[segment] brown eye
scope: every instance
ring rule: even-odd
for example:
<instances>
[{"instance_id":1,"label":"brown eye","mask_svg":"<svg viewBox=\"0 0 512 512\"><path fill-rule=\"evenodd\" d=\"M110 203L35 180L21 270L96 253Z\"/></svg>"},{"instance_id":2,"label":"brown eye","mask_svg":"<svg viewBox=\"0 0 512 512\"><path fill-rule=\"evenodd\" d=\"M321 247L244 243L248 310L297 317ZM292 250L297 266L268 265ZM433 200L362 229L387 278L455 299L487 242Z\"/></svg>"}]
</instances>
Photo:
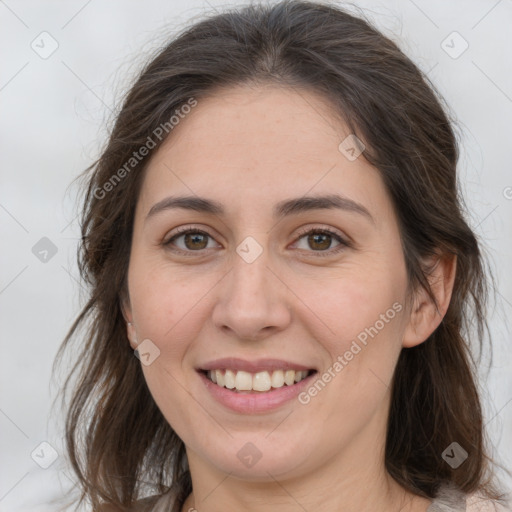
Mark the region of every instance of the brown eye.
<instances>
[{"instance_id":1,"label":"brown eye","mask_svg":"<svg viewBox=\"0 0 512 512\"><path fill-rule=\"evenodd\" d=\"M329 249L332 241L332 235L323 233L315 233L308 235L308 242L312 248L317 249L324 250Z\"/></svg>"},{"instance_id":2,"label":"brown eye","mask_svg":"<svg viewBox=\"0 0 512 512\"><path fill-rule=\"evenodd\" d=\"M206 248L208 242L207 239L207 235L200 233L188 233L184 235L184 240L185 246L189 249L202 249Z\"/></svg>"},{"instance_id":3,"label":"brown eye","mask_svg":"<svg viewBox=\"0 0 512 512\"><path fill-rule=\"evenodd\" d=\"M327 229L321 229L318 228L307 231L298 238L299 242L304 238L306 247L302 247L297 243L299 249L315 253L315 256L326 256L335 254L344 249L351 246L349 242L345 241L340 235ZM208 247L209 240L214 241L212 236L206 232L192 228L183 228L161 245L169 247L172 251L186 255L192 255L193 252L199 253L204 250L213 247ZM332 248L333 240L338 243L336 247Z\"/></svg>"},{"instance_id":4,"label":"brown eye","mask_svg":"<svg viewBox=\"0 0 512 512\"><path fill-rule=\"evenodd\" d=\"M188 228L179 232L164 243L163 246L169 246L176 245L178 252L193 252L207 249L208 243L211 237L208 233L195 229ZM183 240L182 245L175 242L181 239Z\"/></svg>"},{"instance_id":5,"label":"brown eye","mask_svg":"<svg viewBox=\"0 0 512 512\"><path fill-rule=\"evenodd\" d=\"M326 256L335 254L344 249L351 246L350 243L345 240L338 234L328 229L323 229L315 228L317 229L312 229L304 233L298 238L299 242L296 243L297 248L310 252L319 253L314 256ZM300 242L303 238L305 241L305 247L300 247ZM332 248L333 239L338 245Z\"/></svg>"}]
</instances>

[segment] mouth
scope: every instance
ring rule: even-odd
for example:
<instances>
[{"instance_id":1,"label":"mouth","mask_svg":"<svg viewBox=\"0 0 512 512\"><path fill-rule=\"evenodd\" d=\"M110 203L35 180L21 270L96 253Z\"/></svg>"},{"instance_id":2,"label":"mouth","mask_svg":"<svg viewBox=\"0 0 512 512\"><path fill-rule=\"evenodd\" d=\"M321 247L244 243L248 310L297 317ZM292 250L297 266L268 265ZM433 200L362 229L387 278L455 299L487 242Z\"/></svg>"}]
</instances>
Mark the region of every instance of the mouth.
<instances>
[{"instance_id":1,"label":"mouth","mask_svg":"<svg viewBox=\"0 0 512 512\"><path fill-rule=\"evenodd\" d=\"M244 394L252 394L267 393L276 391L282 388L294 386L317 372L315 369L304 370L300 369L276 369L268 371L248 372L249 371L230 369L201 369L197 370L207 378L211 382L220 388L225 388L235 393Z\"/></svg>"},{"instance_id":2,"label":"mouth","mask_svg":"<svg viewBox=\"0 0 512 512\"><path fill-rule=\"evenodd\" d=\"M246 360L234 357L230 357L202 363L195 368L209 396L224 407L243 415L262 414L269 414L291 402L315 379L314 375L318 373L317 368L309 368L298 363L280 359L270 359Z\"/></svg>"}]
</instances>

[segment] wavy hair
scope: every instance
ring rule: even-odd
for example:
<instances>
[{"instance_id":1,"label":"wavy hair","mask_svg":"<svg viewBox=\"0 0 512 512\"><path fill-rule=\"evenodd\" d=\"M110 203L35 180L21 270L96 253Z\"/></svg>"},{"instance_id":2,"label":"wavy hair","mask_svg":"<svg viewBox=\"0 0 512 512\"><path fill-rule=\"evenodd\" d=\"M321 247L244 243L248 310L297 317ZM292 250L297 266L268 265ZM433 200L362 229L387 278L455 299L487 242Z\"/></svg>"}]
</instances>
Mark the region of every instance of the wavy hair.
<instances>
[{"instance_id":1,"label":"wavy hair","mask_svg":"<svg viewBox=\"0 0 512 512\"><path fill-rule=\"evenodd\" d=\"M139 363L127 341L121 302L127 293L127 276L135 208L149 157L138 164L112 187L105 186L149 137L192 97L198 101L221 88L245 84L275 84L297 90L314 90L331 103L333 111L365 145L364 157L381 173L398 219L410 289L424 287L429 292L428 273L421 260L437 252L457 256L457 269L451 302L442 323L423 344L402 350L394 373L385 452L386 470L402 487L415 494L432 499L445 482L467 493L478 491L491 500L501 498L494 482L477 383L477 364L469 345L482 345L489 335L486 321L489 281L480 245L467 221L456 173L459 150L448 108L430 80L404 53L365 18L323 3L285 0L275 4L242 6L201 20L183 30L146 63L123 100L100 157L80 177L85 181L78 258L79 271L88 288L87 302L72 325L59 350L56 361L77 342L76 362L66 378L63 395L73 388L67 409L66 440L70 461L80 483L81 501L88 500L96 512L104 503L126 511L149 490L160 494L172 487L178 493L174 510L179 511L192 486L183 443L167 422L149 392ZM465 462L455 470L442 459L442 452L455 440L470 454ZM154 153L166 138L162 137L150 152Z\"/></svg>"}]
</instances>

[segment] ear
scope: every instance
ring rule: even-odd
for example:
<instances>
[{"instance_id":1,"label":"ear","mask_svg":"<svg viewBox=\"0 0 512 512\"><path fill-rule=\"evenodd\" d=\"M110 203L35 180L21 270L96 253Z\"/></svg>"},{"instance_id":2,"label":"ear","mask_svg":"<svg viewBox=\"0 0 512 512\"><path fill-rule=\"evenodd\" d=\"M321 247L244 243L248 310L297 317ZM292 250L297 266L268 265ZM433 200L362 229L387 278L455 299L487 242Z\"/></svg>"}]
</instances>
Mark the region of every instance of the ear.
<instances>
[{"instance_id":1,"label":"ear","mask_svg":"<svg viewBox=\"0 0 512 512\"><path fill-rule=\"evenodd\" d=\"M430 270L427 271L427 276L432 292L435 297L437 302L437 307L423 286L413 293L415 293L414 299L408 323L404 332L402 345L407 348L418 345L426 340L435 330L439 326L445 315L451 299L456 271L456 256L448 254L434 256L425 262L425 267Z\"/></svg>"},{"instance_id":2,"label":"ear","mask_svg":"<svg viewBox=\"0 0 512 512\"><path fill-rule=\"evenodd\" d=\"M126 322L127 326L127 337L133 350L136 350L138 343L137 336L132 314L130 302L126 296L120 297L121 311Z\"/></svg>"}]
</instances>

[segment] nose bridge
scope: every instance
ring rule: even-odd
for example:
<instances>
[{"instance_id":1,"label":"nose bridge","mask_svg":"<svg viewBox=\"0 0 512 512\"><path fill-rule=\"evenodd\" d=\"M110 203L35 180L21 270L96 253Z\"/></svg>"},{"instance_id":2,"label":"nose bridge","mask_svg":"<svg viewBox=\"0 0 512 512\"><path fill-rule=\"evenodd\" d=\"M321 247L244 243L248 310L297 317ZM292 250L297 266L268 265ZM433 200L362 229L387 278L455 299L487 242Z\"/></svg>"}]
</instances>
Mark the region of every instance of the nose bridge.
<instances>
[{"instance_id":1,"label":"nose bridge","mask_svg":"<svg viewBox=\"0 0 512 512\"><path fill-rule=\"evenodd\" d=\"M244 287L240 291L249 291L249 294L257 293L259 288L264 287L268 279L268 275L269 271L267 267L270 263L270 251L269 246L270 234L265 232L262 226L255 227L252 219L245 219L245 230L239 230L238 235L244 236L241 240L234 248L231 260L232 267L231 278L234 287ZM244 218L238 218L240 225L244 225ZM248 225L252 227L252 234L247 228ZM237 290L231 290L232 293Z\"/></svg>"},{"instance_id":2,"label":"nose bridge","mask_svg":"<svg viewBox=\"0 0 512 512\"><path fill-rule=\"evenodd\" d=\"M250 240L246 239L240 243L232 254L230 271L217 298L213 315L213 319L217 327L234 331L239 338L257 338L263 329L273 328L278 330L284 328L289 321L289 310L282 287L270 269L271 263L271 257L266 243L261 236L261 244L254 239Z\"/></svg>"},{"instance_id":3,"label":"nose bridge","mask_svg":"<svg viewBox=\"0 0 512 512\"><path fill-rule=\"evenodd\" d=\"M237 248L233 258L231 277L231 288L230 293L231 297L236 297L238 304L243 304L247 305L252 302L256 307L256 302L267 301L272 299L270 291L268 288L269 282L269 278L273 274L268 270L270 256L268 246L264 247L254 239L250 240L245 239Z\"/></svg>"}]
</instances>

